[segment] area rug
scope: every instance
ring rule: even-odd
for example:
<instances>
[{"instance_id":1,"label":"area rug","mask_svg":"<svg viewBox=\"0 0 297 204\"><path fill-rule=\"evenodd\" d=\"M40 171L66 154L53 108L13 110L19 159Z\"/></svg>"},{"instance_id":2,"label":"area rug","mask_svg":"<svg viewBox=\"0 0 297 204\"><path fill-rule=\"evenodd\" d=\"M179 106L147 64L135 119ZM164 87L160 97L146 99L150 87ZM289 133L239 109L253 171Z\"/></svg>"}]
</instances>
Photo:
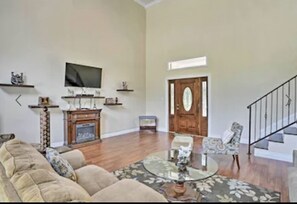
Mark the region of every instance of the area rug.
<instances>
[{"instance_id":1,"label":"area rug","mask_svg":"<svg viewBox=\"0 0 297 204\"><path fill-rule=\"evenodd\" d=\"M192 188L200 193L202 197L200 202L280 202L280 192L273 191L257 186L241 181L234 179L230 179L226 177L218 175L215 175L209 178L199 181L188 183ZM128 178L137 180L142 183L150 187L159 192L160 192L161 186L165 183L173 182L173 181L164 179L156 176L148 172L144 167L142 161L140 161L127 167L122 168L113 172L115 176L116 176L120 179Z\"/></svg>"}]
</instances>

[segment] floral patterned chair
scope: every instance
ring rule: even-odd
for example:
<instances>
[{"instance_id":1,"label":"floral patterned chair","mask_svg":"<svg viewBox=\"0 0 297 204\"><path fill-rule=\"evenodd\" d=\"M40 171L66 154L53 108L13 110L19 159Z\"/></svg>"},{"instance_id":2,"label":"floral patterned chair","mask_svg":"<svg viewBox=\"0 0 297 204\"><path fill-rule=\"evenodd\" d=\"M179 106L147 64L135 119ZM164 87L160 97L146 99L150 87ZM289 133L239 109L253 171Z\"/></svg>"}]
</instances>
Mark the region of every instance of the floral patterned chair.
<instances>
[{"instance_id":1,"label":"floral patterned chair","mask_svg":"<svg viewBox=\"0 0 297 204\"><path fill-rule=\"evenodd\" d=\"M236 161L238 169L240 168L239 161L239 152L240 140L243 128L243 126L236 122L234 122L231 127L231 131L233 131L234 135L229 143L225 144L224 145L221 138L203 138L202 145L204 154L212 153L213 154L219 154L232 155L234 161L236 158Z\"/></svg>"}]
</instances>

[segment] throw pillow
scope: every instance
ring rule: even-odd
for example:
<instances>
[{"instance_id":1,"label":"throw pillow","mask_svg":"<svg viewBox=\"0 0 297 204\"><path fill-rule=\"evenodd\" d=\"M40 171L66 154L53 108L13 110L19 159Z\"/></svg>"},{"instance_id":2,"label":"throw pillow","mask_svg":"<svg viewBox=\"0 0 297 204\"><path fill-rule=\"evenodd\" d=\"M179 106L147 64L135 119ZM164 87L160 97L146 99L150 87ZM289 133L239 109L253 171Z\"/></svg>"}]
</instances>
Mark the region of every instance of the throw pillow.
<instances>
[{"instance_id":1,"label":"throw pillow","mask_svg":"<svg viewBox=\"0 0 297 204\"><path fill-rule=\"evenodd\" d=\"M225 131L221 138L223 143L224 144L225 144L229 143L232 139L234 135L234 132L228 129L228 130Z\"/></svg>"},{"instance_id":2,"label":"throw pillow","mask_svg":"<svg viewBox=\"0 0 297 204\"><path fill-rule=\"evenodd\" d=\"M50 148L46 148L46 157L49 162L53 168L58 174L62 176L70 179L76 182L77 180L76 174L74 170L67 160L61 157L59 153L54 149Z\"/></svg>"}]
</instances>

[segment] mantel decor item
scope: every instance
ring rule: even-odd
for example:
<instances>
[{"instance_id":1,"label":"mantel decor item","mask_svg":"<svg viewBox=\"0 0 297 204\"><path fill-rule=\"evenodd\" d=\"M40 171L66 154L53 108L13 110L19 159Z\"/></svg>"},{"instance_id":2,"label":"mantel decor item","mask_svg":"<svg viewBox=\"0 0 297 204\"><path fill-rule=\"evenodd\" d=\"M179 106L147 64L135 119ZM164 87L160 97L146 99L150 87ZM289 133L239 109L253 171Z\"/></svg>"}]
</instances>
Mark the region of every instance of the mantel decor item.
<instances>
[{"instance_id":1,"label":"mantel decor item","mask_svg":"<svg viewBox=\"0 0 297 204\"><path fill-rule=\"evenodd\" d=\"M122 84L123 89L128 89L128 85L126 81L123 81Z\"/></svg>"},{"instance_id":2,"label":"mantel decor item","mask_svg":"<svg viewBox=\"0 0 297 204\"><path fill-rule=\"evenodd\" d=\"M38 105L49 105L49 97L40 97L39 96Z\"/></svg>"},{"instance_id":3,"label":"mantel decor item","mask_svg":"<svg viewBox=\"0 0 297 204\"><path fill-rule=\"evenodd\" d=\"M74 90L68 89L68 93L70 96L74 96Z\"/></svg>"},{"instance_id":4,"label":"mantel decor item","mask_svg":"<svg viewBox=\"0 0 297 204\"><path fill-rule=\"evenodd\" d=\"M106 104L111 104L115 103L113 98L106 98L105 101Z\"/></svg>"},{"instance_id":5,"label":"mantel decor item","mask_svg":"<svg viewBox=\"0 0 297 204\"><path fill-rule=\"evenodd\" d=\"M100 90L95 90L95 96L98 95L96 96L100 96Z\"/></svg>"},{"instance_id":6,"label":"mantel decor item","mask_svg":"<svg viewBox=\"0 0 297 204\"><path fill-rule=\"evenodd\" d=\"M14 74L14 72L11 72L11 83L15 85L22 85L24 83L23 74L23 73L18 74Z\"/></svg>"}]
</instances>

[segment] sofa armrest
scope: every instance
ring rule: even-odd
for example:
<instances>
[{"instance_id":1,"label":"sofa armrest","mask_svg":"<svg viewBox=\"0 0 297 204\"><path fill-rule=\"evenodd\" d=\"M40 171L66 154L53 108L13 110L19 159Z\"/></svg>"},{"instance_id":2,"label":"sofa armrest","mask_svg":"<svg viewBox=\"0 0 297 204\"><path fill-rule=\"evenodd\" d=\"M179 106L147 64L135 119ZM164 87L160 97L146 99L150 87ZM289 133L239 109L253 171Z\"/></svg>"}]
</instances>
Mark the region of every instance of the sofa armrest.
<instances>
[{"instance_id":1,"label":"sofa armrest","mask_svg":"<svg viewBox=\"0 0 297 204\"><path fill-rule=\"evenodd\" d=\"M86 165L86 163L85 158L83 154L80 150L76 149L74 150L72 150L61 154L62 157L68 161L73 168L75 170L82 167Z\"/></svg>"},{"instance_id":2,"label":"sofa armrest","mask_svg":"<svg viewBox=\"0 0 297 204\"><path fill-rule=\"evenodd\" d=\"M297 167L297 150L293 150L293 166Z\"/></svg>"}]
</instances>

